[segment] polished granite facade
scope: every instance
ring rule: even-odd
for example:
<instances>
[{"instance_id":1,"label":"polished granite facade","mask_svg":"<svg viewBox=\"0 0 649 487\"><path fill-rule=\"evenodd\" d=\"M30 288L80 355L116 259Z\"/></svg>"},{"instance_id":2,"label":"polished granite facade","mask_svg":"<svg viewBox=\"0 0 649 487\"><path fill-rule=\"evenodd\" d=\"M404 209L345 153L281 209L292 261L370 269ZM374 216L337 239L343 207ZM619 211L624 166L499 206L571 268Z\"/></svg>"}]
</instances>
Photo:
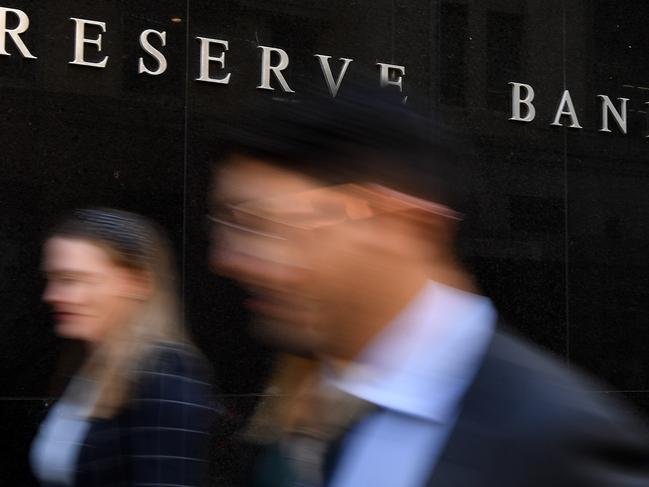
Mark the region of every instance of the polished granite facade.
<instances>
[{"instance_id":1,"label":"polished granite facade","mask_svg":"<svg viewBox=\"0 0 649 487\"><path fill-rule=\"evenodd\" d=\"M7 56L0 56L0 158L0 239L2 358L0 417L5 439L0 478L2 485L33 485L26 463L27 446L52 397L51 379L65 345L53 336L46 308L39 302L43 284L39 269L40 248L46 228L59 213L76 207L105 205L141 212L161 222L171 236L177 252L188 323L216 368L223 396L235 417L244 417L261 389L270 354L246 336L247 315L240 307L240 290L210 274L206 266L205 199L210 173L210 155L218 150L220 136L246 103L260 97L287 96L276 79L270 79L275 91L259 90L262 46L282 48L291 59L284 78L296 92L325 82L315 54L330 55L333 72L338 73L340 57L352 59L346 76L374 69L378 80L377 62L406 66L402 87L411 105L421 112L438 111L450 124L473 134L479 154L471 175L473 218L464 235L467 258L509 325L561 357L595 374L608 384L601 393L623 395L649 413L649 364L646 353L649 300L649 173L648 155L649 43L644 24L649 12L646 2L486 0L225 1L177 0L109 1L15 0L0 7L23 10L31 22L20 38L35 59L24 58L15 42L7 36ZM74 64L75 22L71 18L105 22L101 53L87 43L85 62L96 63L108 56L105 68ZM198 36L229 42L223 67L212 60L210 76L218 80L230 73L229 84L199 81L201 46ZM139 34L148 28L167 33L165 46L153 35L150 43L164 53L168 67L162 75L138 74L138 57L152 71L158 63L139 46ZM531 122L512 121L512 81L534 87L536 117ZM610 132L602 132L600 97L605 94L619 110L619 98L628 98L626 135L609 115ZM568 90L581 128L570 128L574 121L568 114L552 125L564 90ZM95 39L102 29L90 23L85 37ZM20 18L9 11L6 28L15 28ZM223 51L214 43L214 57Z\"/></svg>"}]
</instances>

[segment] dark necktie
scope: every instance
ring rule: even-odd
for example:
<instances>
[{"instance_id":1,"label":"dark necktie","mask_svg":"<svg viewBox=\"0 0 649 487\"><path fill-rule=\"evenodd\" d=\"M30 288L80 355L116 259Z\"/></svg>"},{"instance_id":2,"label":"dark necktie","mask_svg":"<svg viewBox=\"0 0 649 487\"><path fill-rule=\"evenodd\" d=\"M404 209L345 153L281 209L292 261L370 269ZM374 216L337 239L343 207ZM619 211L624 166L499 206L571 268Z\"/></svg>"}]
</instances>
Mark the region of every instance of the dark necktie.
<instances>
[{"instance_id":1,"label":"dark necktie","mask_svg":"<svg viewBox=\"0 0 649 487\"><path fill-rule=\"evenodd\" d=\"M319 487L325 485L325 466L332 449L337 449L344 434L362 418L375 408L373 404L346 393L328 384L321 382L307 387L297 400L301 402L298 408L300 412L294 419L292 427L280 443L280 448L289 465L293 475L291 487Z\"/></svg>"}]
</instances>

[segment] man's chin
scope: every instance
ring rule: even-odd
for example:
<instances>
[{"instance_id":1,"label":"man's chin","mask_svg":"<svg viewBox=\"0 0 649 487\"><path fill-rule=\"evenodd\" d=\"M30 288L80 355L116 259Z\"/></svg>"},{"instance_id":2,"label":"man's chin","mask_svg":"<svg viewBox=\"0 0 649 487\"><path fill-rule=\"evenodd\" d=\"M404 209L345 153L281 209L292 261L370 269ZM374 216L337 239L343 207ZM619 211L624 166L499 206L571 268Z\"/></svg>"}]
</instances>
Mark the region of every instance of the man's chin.
<instances>
[{"instance_id":1,"label":"man's chin","mask_svg":"<svg viewBox=\"0 0 649 487\"><path fill-rule=\"evenodd\" d=\"M252 335L257 339L269 346L282 351L302 356L311 356L317 351L318 345L316 338L314 334L297 325L270 319L264 319L260 318L253 324L252 331Z\"/></svg>"}]
</instances>

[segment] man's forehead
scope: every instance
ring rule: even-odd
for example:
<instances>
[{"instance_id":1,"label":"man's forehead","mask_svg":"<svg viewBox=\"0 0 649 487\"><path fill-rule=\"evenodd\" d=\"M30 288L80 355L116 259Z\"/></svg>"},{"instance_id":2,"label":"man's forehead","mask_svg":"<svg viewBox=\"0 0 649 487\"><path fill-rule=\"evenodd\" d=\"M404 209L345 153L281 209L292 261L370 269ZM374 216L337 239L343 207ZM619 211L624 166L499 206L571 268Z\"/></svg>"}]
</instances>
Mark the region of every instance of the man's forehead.
<instances>
[{"instance_id":1,"label":"man's forehead","mask_svg":"<svg viewBox=\"0 0 649 487\"><path fill-rule=\"evenodd\" d=\"M324 186L324 184L303 174L283 168L270 161L243 155L235 155L226 160L215 173L215 181L212 202L216 204L220 203L237 204L245 202L297 193Z\"/></svg>"}]
</instances>

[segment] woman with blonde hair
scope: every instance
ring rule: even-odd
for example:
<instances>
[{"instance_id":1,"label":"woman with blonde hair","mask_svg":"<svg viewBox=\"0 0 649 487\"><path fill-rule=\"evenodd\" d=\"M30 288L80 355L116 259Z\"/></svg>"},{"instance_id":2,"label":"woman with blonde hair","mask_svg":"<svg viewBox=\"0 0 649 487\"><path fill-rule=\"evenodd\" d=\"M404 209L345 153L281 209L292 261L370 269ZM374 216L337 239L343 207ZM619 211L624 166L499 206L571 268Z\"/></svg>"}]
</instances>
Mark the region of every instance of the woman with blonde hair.
<instances>
[{"instance_id":1,"label":"woman with blonde hair","mask_svg":"<svg viewBox=\"0 0 649 487\"><path fill-rule=\"evenodd\" d=\"M139 215L111 209L77 210L54 229L44 245L43 268L48 282L43 298L53 309L56 334L83 342L87 353L83 364L41 426L31 449L31 461L35 474L44 486L163 485L198 486L207 481L209 433L216 411L209 379L209 368L184 331L174 280L170 251L159 230L150 222Z\"/></svg>"}]
</instances>

